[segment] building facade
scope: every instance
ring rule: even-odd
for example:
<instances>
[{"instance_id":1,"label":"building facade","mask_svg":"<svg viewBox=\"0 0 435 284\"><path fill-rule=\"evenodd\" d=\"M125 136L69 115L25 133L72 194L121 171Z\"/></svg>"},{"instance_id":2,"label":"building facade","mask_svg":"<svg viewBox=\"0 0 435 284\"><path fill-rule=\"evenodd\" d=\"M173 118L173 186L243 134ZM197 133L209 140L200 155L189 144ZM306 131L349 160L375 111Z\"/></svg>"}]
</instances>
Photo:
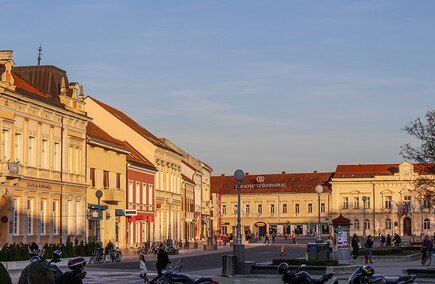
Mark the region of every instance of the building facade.
<instances>
[{"instance_id":1,"label":"building facade","mask_svg":"<svg viewBox=\"0 0 435 284\"><path fill-rule=\"evenodd\" d=\"M331 181L332 189L332 213L334 218L341 214L351 220L351 234L364 235L398 234L402 236L411 236L418 239L427 234L434 235L435 214L431 200L424 196L418 196L414 191L414 181L421 176L426 176L425 170L423 166L405 162L401 164L338 165L334 176Z\"/></svg>"},{"instance_id":2,"label":"building facade","mask_svg":"<svg viewBox=\"0 0 435 284\"><path fill-rule=\"evenodd\" d=\"M242 235L246 236L261 237L268 233L275 233L279 235L286 233L290 234L294 231L298 235L313 236L317 233L318 216L320 211L321 235L329 235L329 230L331 191L329 182L334 173L318 173L288 174L283 172L279 174L263 174L251 175L247 172L241 184L241 223ZM235 233L235 227L237 223L238 200L235 177L222 175L211 177L211 191L217 195L217 214L214 219L218 221L217 232L224 234ZM324 190L320 195L316 193L315 188L320 184Z\"/></svg>"},{"instance_id":3,"label":"building facade","mask_svg":"<svg viewBox=\"0 0 435 284\"><path fill-rule=\"evenodd\" d=\"M115 139L110 136L90 121L87 127L87 149L88 165L89 187L87 191L87 230L88 242L101 242L105 247L109 242L121 248L126 248L126 220L125 216L126 200L126 172L127 156L131 152L125 147L124 142Z\"/></svg>"},{"instance_id":4,"label":"building facade","mask_svg":"<svg viewBox=\"0 0 435 284\"><path fill-rule=\"evenodd\" d=\"M69 83L66 72L54 66L33 66L15 67L11 50L0 51L0 139L2 143L0 151L0 218L2 223L0 227L0 243L24 242L51 243L65 242L69 236L72 242L76 237L79 241L85 239L86 178L86 126L89 120L84 109L83 87L77 83Z\"/></svg>"}]
</instances>

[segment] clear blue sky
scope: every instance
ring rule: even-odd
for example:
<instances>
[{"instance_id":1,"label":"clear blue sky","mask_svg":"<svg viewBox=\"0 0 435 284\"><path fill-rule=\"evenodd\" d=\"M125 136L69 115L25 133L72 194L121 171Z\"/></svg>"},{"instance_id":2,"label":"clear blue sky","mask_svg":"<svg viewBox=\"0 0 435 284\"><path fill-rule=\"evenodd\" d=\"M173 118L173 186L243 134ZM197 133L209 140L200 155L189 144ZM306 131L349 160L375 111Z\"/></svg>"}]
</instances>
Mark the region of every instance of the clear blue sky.
<instances>
[{"instance_id":1,"label":"clear blue sky","mask_svg":"<svg viewBox=\"0 0 435 284\"><path fill-rule=\"evenodd\" d=\"M215 176L224 173L230 175L238 168L251 173L334 171L337 164L370 163L398 163L403 161L399 154L401 146L412 139L401 128L417 117L421 117L435 106L435 1L239 1L235 0L193 1L81 1L16 1L1 2L2 27L0 49L13 49L15 65L36 65L36 48L41 44L43 49L42 65L55 65L67 71L70 80L84 84L85 93L121 110L159 137L166 137L213 168Z\"/></svg>"}]
</instances>

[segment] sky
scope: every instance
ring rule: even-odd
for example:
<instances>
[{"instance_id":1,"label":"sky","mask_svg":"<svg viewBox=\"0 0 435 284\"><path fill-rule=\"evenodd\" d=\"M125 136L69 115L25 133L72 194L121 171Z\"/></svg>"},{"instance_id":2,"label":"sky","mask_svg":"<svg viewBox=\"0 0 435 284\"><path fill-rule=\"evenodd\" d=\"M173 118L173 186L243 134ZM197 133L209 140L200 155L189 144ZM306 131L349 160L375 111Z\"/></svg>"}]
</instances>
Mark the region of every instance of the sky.
<instances>
[{"instance_id":1,"label":"sky","mask_svg":"<svg viewBox=\"0 0 435 284\"><path fill-rule=\"evenodd\" d=\"M173 1L124 0L24 1L1 1L2 26L0 50L13 50L15 65L37 65L37 47L42 46L42 65L54 65L68 72L68 80L82 83L86 96L91 96L122 111L157 136L167 138L190 154L213 168L213 175L231 175L239 168L250 174L322 172L333 172L338 164L364 164L401 163L400 148L406 143L419 143L401 129L417 118L423 116L435 106L435 1L333 1L285 1L229 0Z\"/></svg>"}]
</instances>

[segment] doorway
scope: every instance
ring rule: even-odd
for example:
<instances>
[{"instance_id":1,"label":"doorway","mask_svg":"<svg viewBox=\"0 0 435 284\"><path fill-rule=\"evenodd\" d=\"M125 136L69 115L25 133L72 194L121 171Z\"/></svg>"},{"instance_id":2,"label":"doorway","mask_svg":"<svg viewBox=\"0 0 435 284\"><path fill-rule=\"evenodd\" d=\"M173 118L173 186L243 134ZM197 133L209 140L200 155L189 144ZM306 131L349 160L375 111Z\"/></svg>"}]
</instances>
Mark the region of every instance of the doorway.
<instances>
[{"instance_id":1,"label":"doorway","mask_svg":"<svg viewBox=\"0 0 435 284\"><path fill-rule=\"evenodd\" d=\"M412 232L412 225L411 218L407 217L406 216L403 220L403 235L406 236L411 236Z\"/></svg>"}]
</instances>

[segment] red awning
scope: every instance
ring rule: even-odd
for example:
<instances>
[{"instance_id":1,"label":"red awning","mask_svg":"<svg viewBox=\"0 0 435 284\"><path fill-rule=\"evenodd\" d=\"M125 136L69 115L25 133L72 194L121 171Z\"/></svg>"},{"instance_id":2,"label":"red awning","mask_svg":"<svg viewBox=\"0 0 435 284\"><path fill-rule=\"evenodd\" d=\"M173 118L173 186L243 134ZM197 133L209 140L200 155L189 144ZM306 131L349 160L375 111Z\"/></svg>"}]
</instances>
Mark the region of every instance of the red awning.
<instances>
[{"instance_id":1,"label":"red awning","mask_svg":"<svg viewBox=\"0 0 435 284\"><path fill-rule=\"evenodd\" d=\"M146 213L139 213L135 216L130 216L127 218L128 222L132 222L144 220L148 222L148 223L153 222L154 222L155 217L154 214Z\"/></svg>"}]
</instances>

